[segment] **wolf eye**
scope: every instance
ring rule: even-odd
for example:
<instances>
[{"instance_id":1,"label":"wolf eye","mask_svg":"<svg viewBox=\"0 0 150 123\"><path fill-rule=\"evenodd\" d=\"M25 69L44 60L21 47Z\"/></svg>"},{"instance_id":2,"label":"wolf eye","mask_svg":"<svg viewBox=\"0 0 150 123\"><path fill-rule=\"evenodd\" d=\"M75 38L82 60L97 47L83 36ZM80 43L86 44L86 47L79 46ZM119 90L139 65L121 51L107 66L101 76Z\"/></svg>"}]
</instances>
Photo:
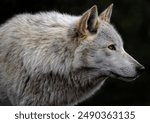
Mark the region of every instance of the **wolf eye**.
<instances>
[{"instance_id":1,"label":"wolf eye","mask_svg":"<svg viewBox=\"0 0 150 123\"><path fill-rule=\"evenodd\" d=\"M112 44L107 47L111 50L116 50L116 49L115 45Z\"/></svg>"}]
</instances>

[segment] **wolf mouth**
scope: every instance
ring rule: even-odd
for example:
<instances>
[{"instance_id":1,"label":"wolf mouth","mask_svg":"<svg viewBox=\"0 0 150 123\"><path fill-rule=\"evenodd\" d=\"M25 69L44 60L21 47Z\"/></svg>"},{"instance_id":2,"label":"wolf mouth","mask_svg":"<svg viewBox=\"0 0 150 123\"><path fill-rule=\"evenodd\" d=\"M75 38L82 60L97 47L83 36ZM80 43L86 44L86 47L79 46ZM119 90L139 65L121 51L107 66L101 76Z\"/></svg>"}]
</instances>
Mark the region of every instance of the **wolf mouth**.
<instances>
[{"instance_id":1,"label":"wolf mouth","mask_svg":"<svg viewBox=\"0 0 150 123\"><path fill-rule=\"evenodd\" d=\"M112 75L117 78L120 79L127 80L131 80L131 81L136 79L138 76L139 75L131 77L119 75L119 74L112 72L111 71L111 75Z\"/></svg>"}]
</instances>

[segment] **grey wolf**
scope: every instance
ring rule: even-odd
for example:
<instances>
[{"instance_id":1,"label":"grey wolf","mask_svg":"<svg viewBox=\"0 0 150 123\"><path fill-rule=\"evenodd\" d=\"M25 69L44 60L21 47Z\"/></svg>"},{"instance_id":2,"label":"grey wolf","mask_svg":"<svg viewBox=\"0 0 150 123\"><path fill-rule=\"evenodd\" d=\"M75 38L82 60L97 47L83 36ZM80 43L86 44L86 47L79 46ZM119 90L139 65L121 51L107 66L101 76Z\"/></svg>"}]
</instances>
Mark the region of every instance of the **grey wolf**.
<instances>
[{"instance_id":1,"label":"grey wolf","mask_svg":"<svg viewBox=\"0 0 150 123\"><path fill-rule=\"evenodd\" d=\"M111 24L110 21L112 12L113 4L112 4L99 15L96 4L80 16L73 16L56 12L43 12L35 14L25 14L17 15L0 26L0 95L1 101L8 99L12 105L75 105L91 96L99 89L100 89L106 79L110 77L113 77L128 81L131 81L135 79L144 71L144 67L128 54L125 51L123 47L123 42L120 36L116 30Z\"/></svg>"}]
</instances>

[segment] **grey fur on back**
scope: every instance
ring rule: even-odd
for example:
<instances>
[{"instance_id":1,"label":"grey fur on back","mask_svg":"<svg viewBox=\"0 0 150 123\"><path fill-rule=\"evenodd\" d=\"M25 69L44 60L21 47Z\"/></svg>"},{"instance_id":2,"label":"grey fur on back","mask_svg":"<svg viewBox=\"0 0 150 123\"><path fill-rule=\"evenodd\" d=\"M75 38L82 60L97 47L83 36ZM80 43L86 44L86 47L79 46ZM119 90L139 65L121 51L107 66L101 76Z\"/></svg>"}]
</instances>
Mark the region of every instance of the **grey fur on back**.
<instances>
[{"instance_id":1,"label":"grey fur on back","mask_svg":"<svg viewBox=\"0 0 150 123\"><path fill-rule=\"evenodd\" d=\"M94 40L96 41L98 37L97 32L99 29L99 36L102 34L103 37L103 32L102 28L106 28L108 27L113 30L113 27L105 21L109 21L111 12L110 7L107 10L104 15L102 14L98 20L97 17L97 10L96 5L89 10L82 16L72 16L55 12L51 12L34 14L26 14L18 15L8 21L0 27L0 96L1 100L9 99L12 105L74 105L82 101L90 96L96 92L100 88L104 81L108 77L107 73L102 72L96 69L94 63L92 54L98 51L98 45L90 43ZM102 62L97 59L97 63ZM86 28L86 24L90 25ZM119 36L117 39L121 40ZM100 29L99 22L101 26L101 29Z\"/></svg>"}]
</instances>

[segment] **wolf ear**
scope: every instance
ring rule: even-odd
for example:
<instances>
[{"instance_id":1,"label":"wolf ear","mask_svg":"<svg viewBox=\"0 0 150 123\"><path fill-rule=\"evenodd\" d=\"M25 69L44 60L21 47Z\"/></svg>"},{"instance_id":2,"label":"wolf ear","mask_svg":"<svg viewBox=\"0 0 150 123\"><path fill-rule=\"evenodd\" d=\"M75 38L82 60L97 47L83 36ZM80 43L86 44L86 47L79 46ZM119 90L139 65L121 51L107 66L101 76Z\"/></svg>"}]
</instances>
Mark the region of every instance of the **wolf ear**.
<instances>
[{"instance_id":1,"label":"wolf ear","mask_svg":"<svg viewBox=\"0 0 150 123\"><path fill-rule=\"evenodd\" d=\"M87 33L92 33L92 34L97 32L98 26L98 15L97 6L95 5L92 7L87 11L83 14L78 24L78 27L77 27L80 33L80 34L85 35L89 34Z\"/></svg>"},{"instance_id":2,"label":"wolf ear","mask_svg":"<svg viewBox=\"0 0 150 123\"><path fill-rule=\"evenodd\" d=\"M103 20L107 22L110 22L112 12L113 8L113 4L110 5L110 6L101 13L99 17L101 21L102 20Z\"/></svg>"}]
</instances>

